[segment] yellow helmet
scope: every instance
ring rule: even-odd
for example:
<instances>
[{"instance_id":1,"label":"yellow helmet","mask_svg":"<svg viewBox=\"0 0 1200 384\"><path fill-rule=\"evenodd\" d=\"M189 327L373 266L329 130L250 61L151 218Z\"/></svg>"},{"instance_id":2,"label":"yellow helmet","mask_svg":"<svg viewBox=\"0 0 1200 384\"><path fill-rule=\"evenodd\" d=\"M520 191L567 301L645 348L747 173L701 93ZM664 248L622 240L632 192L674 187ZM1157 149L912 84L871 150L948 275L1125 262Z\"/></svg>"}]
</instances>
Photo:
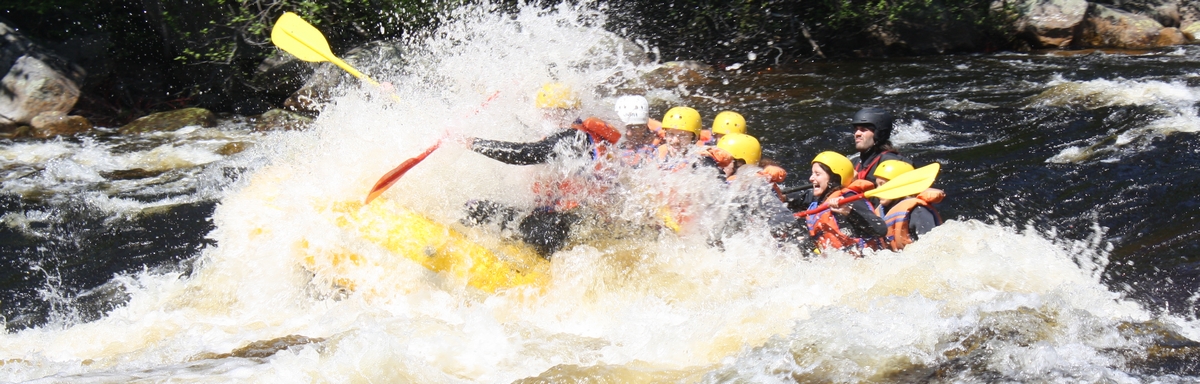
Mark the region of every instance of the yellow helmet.
<instances>
[{"instance_id":1,"label":"yellow helmet","mask_svg":"<svg viewBox=\"0 0 1200 384\"><path fill-rule=\"evenodd\" d=\"M846 157L838 153L831 151L820 152L813 160L812 163L820 163L828 166L833 173L840 176L841 185L848 185L852 180L854 173L854 167L851 161Z\"/></svg>"},{"instance_id":2,"label":"yellow helmet","mask_svg":"<svg viewBox=\"0 0 1200 384\"><path fill-rule=\"evenodd\" d=\"M580 100L570 86L562 83L546 83L538 92L536 98L536 107L542 109L556 108L563 109L572 109L579 108L581 104Z\"/></svg>"},{"instance_id":3,"label":"yellow helmet","mask_svg":"<svg viewBox=\"0 0 1200 384\"><path fill-rule=\"evenodd\" d=\"M698 139L701 134L701 118L699 112L692 108L688 107L674 107L667 111L662 120L661 128L666 129L674 129L688 131L694 133Z\"/></svg>"},{"instance_id":4,"label":"yellow helmet","mask_svg":"<svg viewBox=\"0 0 1200 384\"><path fill-rule=\"evenodd\" d=\"M888 160L880 163L875 170L873 175L876 177L881 177L887 179L889 181L906 172L914 170L914 167L909 163L899 160Z\"/></svg>"},{"instance_id":5,"label":"yellow helmet","mask_svg":"<svg viewBox=\"0 0 1200 384\"><path fill-rule=\"evenodd\" d=\"M722 149L729 153L732 158L742 160L751 165L757 165L761 157L762 152L760 143L757 139L749 135L738 133L729 133L718 140L717 147Z\"/></svg>"},{"instance_id":6,"label":"yellow helmet","mask_svg":"<svg viewBox=\"0 0 1200 384\"><path fill-rule=\"evenodd\" d=\"M745 118L739 113L731 111L722 111L714 119L712 126L712 133L725 135L737 133L742 134L746 134L746 125Z\"/></svg>"}]
</instances>

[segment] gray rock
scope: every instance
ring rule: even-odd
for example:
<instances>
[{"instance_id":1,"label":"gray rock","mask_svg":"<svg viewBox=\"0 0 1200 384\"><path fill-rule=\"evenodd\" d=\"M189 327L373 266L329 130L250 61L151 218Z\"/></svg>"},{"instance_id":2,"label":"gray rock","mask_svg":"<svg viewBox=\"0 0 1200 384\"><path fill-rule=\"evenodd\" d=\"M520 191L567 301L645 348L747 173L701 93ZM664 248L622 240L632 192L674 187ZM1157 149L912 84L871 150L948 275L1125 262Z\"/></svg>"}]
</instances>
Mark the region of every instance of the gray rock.
<instances>
[{"instance_id":1,"label":"gray rock","mask_svg":"<svg viewBox=\"0 0 1200 384\"><path fill-rule=\"evenodd\" d=\"M1149 17L1156 20L1165 27L1180 27L1182 19L1181 8L1181 2L1178 0L1093 0L1092 3L1103 5L1113 9L1124 11Z\"/></svg>"},{"instance_id":2,"label":"gray rock","mask_svg":"<svg viewBox=\"0 0 1200 384\"><path fill-rule=\"evenodd\" d=\"M701 62L688 60L690 61L675 61L664 63L659 67L643 75L641 79L646 85L656 88L675 88L679 86L694 87L713 83L715 80L713 67Z\"/></svg>"},{"instance_id":3,"label":"gray rock","mask_svg":"<svg viewBox=\"0 0 1200 384\"><path fill-rule=\"evenodd\" d=\"M271 109L258 117L255 122L255 131L285 130L298 130L306 128L312 123L312 119L306 116L291 112L279 109Z\"/></svg>"},{"instance_id":4,"label":"gray rock","mask_svg":"<svg viewBox=\"0 0 1200 384\"><path fill-rule=\"evenodd\" d=\"M1033 48L1064 48L1074 44L1076 27L1083 22L1090 4L1084 0L995 0L990 7L993 14L1002 13L1005 17L1013 20L1012 26L1017 36L1030 43Z\"/></svg>"},{"instance_id":5,"label":"gray rock","mask_svg":"<svg viewBox=\"0 0 1200 384\"><path fill-rule=\"evenodd\" d=\"M216 122L215 116L212 112L202 108L186 108L178 110L154 113L137 119L119 129L121 134L131 134L162 131L173 131L188 126L195 126L210 127L215 126Z\"/></svg>"},{"instance_id":6,"label":"gray rock","mask_svg":"<svg viewBox=\"0 0 1200 384\"><path fill-rule=\"evenodd\" d=\"M47 138L59 136L68 136L86 132L92 129L93 125L85 118L81 116L67 115L61 112L55 111L41 113L32 119L31 124L32 128L31 132L31 136L35 138Z\"/></svg>"},{"instance_id":7,"label":"gray rock","mask_svg":"<svg viewBox=\"0 0 1200 384\"><path fill-rule=\"evenodd\" d=\"M1180 30L1182 33L1189 41L1194 42L1200 37L1200 21L1196 21L1184 25Z\"/></svg>"},{"instance_id":8,"label":"gray rock","mask_svg":"<svg viewBox=\"0 0 1200 384\"><path fill-rule=\"evenodd\" d=\"M1164 29L1161 24L1148 16L1136 14L1115 9L1099 4L1092 4L1085 21L1081 28L1078 45L1086 47L1136 49L1145 49L1163 46L1174 41L1173 37L1169 36L1165 39L1159 40ZM1171 31L1167 30L1166 34L1173 35L1179 30Z\"/></svg>"},{"instance_id":9,"label":"gray rock","mask_svg":"<svg viewBox=\"0 0 1200 384\"><path fill-rule=\"evenodd\" d=\"M64 113L69 112L80 96L80 83L86 74L81 68L68 62L51 51L32 42L7 25L0 22L0 73L4 74L0 81L0 126L11 126L29 124L34 117L43 112L59 112Z\"/></svg>"},{"instance_id":10,"label":"gray rock","mask_svg":"<svg viewBox=\"0 0 1200 384\"><path fill-rule=\"evenodd\" d=\"M54 70L44 62L32 56L20 56L0 81L0 87L4 88L0 95L0 124L30 123L33 118L43 112L57 112L64 113L69 112L80 96L80 90L77 84Z\"/></svg>"}]
</instances>

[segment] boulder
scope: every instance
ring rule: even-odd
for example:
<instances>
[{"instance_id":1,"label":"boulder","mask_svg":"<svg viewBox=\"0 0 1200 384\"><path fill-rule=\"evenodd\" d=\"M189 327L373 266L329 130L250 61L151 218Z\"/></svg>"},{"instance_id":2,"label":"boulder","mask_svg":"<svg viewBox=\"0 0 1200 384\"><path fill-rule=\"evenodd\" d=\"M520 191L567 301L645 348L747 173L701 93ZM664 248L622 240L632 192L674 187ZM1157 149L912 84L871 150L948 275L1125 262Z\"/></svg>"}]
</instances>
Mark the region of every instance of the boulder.
<instances>
[{"instance_id":1,"label":"boulder","mask_svg":"<svg viewBox=\"0 0 1200 384\"><path fill-rule=\"evenodd\" d=\"M676 61L668 62L642 76L642 80L649 86L655 88L675 88L679 86L692 87L714 83L714 70L712 66L701 62L688 60L689 61Z\"/></svg>"},{"instance_id":2,"label":"boulder","mask_svg":"<svg viewBox=\"0 0 1200 384\"><path fill-rule=\"evenodd\" d=\"M185 108L178 110L154 113L137 119L119 129L121 134L129 134L176 130L188 126L194 126L211 127L216 125L216 117L211 111L201 108Z\"/></svg>"},{"instance_id":3,"label":"boulder","mask_svg":"<svg viewBox=\"0 0 1200 384\"><path fill-rule=\"evenodd\" d=\"M279 109L271 109L258 117L255 122L255 131L285 130L298 130L306 128L311 124L313 119L303 115Z\"/></svg>"},{"instance_id":4,"label":"boulder","mask_svg":"<svg viewBox=\"0 0 1200 384\"><path fill-rule=\"evenodd\" d=\"M32 42L7 25L0 22L0 73L4 74L0 81L0 125L11 126L29 124L35 116L43 112L69 112L80 96L80 83L86 74L81 68L68 62L47 49Z\"/></svg>"},{"instance_id":5,"label":"boulder","mask_svg":"<svg viewBox=\"0 0 1200 384\"><path fill-rule=\"evenodd\" d=\"M28 137L29 133L32 129L29 125L0 125L0 139L12 139L24 137Z\"/></svg>"},{"instance_id":6,"label":"boulder","mask_svg":"<svg viewBox=\"0 0 1200 384\"><path fill-rule=\"evenodd\" d=\"M1182 19L1182 9L1180 0L1092 0L1091 2L1097 4L1124 11L1149 17L1157 21L1165 27L1180 27Z\"/></svg>"},{"instance_id":7,"label":"boulder","mask_svg":"<svg viewBox=\"0 0 1200 384\"><path fill-rule=\"evenodd\" d=\"M1181 33L1190 41L1196 41L1200 36L1200 21L1199 21L1186 24L1180 29Z\"/></svg>"},{"instance_id":8,"label":"boulder","mask_svg":"<svg viewBox=\"0 0 1200 384\"><path fill-rule=\"evenodd\" d=\"M1064 48L1073 44L1075 39L1075 29L1083 22L1089 8L1089 3L1084 0L997 0L992 3L990 11L994 14L1013 20L1012 27L1018 37L1027 42L1034 48Z\"/></svg>"},{"instance_id":9,"label":"boulder","mask_svg":"<svg viewBox=\"0 0 1200 384\"><path fill-rule=\"evenodd\" d=\"M32 129L31 136L35 138L47 138L59 136L68 136L86 132L92 129L93 125L85 118L81 116L67 115L61 112L55 111L44 112L33 118L31 122Z\"/></svg>"},{"instance_id":10,"label":"boulder","mask_svg":"<svg viewBox=\"0 0 1200 384\"><path fill-rule=\"evenodd\" d=\"M1179 45L1187 43L1190 39L1181 31L1177 28L1171 27L1161 29L1155 44L1153 45L1160 47Z\"/></svg>"},{"instance_id":11,"label":"boulder","mask_svg":"<svg viewBox=\"0 0 1200 384\"><path fill-rule=\"evenodd\" d=\"M1186 30L1189 25L1195 23L1200 22L1200 2L1194 1L1186 1L1179 4L1178 6L1180 14L1180 26L1182 30Z\"/></svg>"},{"instance_id":12,"label":"boulder","mask_svg":"<svg viewBox=\"0 0 1200 384\"><path fill-rule=\"evenodd\" d=\"M1085 47L1135 49L1146 49L1160 46L1160 35L1164 28L1160 23L1149 17L1118 10L1099 4L1092 4L1080 32L1078 45Z\"/></svg>"}]
</instances>

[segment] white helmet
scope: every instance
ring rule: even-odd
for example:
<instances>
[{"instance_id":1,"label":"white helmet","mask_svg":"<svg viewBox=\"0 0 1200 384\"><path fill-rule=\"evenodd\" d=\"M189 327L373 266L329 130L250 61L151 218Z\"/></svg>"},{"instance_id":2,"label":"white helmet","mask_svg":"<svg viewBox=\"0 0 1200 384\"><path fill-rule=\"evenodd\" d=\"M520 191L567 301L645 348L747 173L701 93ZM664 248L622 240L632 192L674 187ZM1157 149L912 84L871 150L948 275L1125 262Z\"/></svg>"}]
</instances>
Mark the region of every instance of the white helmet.
<instances>
[{"instance_id":1,"label":"white helmet","mask_svg":"<svg viewBox=\"0 0 1200 384\"><path fill-rule=\"evenodd\" d=\"M649 107L647 99L642 96L621 96L616 101L615 106L615 110L622 121L625 125L640 124L648 124L648 111Z\"/></svg>"}]
</instances>

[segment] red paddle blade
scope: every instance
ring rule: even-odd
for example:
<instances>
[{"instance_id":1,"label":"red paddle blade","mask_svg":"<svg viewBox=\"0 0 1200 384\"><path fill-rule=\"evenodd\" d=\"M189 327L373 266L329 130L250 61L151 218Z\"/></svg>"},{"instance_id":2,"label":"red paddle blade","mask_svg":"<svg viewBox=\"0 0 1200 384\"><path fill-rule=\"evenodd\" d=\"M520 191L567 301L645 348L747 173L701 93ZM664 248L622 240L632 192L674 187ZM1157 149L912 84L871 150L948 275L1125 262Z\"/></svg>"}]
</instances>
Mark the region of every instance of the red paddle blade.
<instances>
[{"instance_id":1,"label":"red paddle blade","mask_svg":"<svg viewBox=\"0 0 1200 384\"><path fill-rule=\"evenodd\" d=\"M401 177L408 171L422 161L441 145L439 141L417 156L406 160L396 167L388 172L379 179L368 194L364 202L364 205L368 204L373 200L383 193Z\"/></svg>"}]
</instances>

